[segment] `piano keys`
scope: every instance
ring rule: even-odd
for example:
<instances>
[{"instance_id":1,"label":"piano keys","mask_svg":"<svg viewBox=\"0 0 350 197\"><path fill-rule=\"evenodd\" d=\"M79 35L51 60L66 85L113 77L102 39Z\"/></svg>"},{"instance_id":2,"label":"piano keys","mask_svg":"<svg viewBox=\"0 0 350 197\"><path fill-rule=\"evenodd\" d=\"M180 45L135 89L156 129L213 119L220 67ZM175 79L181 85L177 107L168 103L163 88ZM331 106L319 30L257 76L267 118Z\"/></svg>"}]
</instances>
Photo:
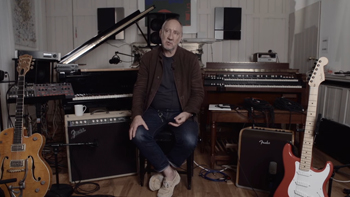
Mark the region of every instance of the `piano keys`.
<instances>
[{"instance_id":1,"label":"piano keys","mask_svg":"<svg viewBox=\"0 0 350 197\"><path fill-rule=\"evenodd\" d=\"M204 73L203 80L204 78L204 87L215 87L219 89L226 88L305 88L305 84L301 75L297 73L297 70L287 68L288 64L282 63L277 67L275 66L271 68L270 66L278 63L254 63L256 62L248 63L220 63L208 62L207 67L203 69Z\"/></svg>"},{"instance_id":2,"label":"piano keys","mask_svg":"<svg viewBox=\"0 0 350 197\"><path fill-rule=\"evenodd\" d=\"M59 79L60 81L71 84L75 94L73 98L64 100L63 105L65 113L74 113L74 104L82 104L86 105L88 109L87 112L91 112L91 110L102 109L110 111L125 110L131 110L133 88L137 78L138 68L117 68L115 69L82 69L78 72L73 74L59 73Z\"/></svg>"},{"instance_id":3,"label":"piano keys","mask_svg":"<svg viewBox=\"0 0 350 197\"><path fill-rule=\"evenodd\" d=\"M132 94L101 94L97 95L88 93L83 93L85 94L76 94L74 98L72 98L73 101L84 100L91 100L106 99L123 98L131 97L134 95Z\"/></svg>"},{"instance_id":4,"label":"piano keys","mask_svg":"<svg viewBox=\"0 0 350 197\"><path fill-rule=\"evenodd\" d=\"M227 87L248 88L302 88L302 81L294 75L272 74L247 74L239 73L237 74L209 74L205 75L204 80L204 86L222 86Z\"/></svg>"},{"instance_id":5,"label":"piano keys","mask_svg":"<svg viewBox=\"0 0 350 197\"><path fill-rule=\"evenodd\" d=\"M286 97L300 103L305 107L307 106L308 92L308 88L305 74L300 74L297 69L290 69L288 63L253 62L227 63L211 62L207 62L206 67L202 69L203 79L203 83L206 95L202 106L207 107L211 104L216 104L220 103L229 104L240 105L246 97L256 97L268 101L272 104L277 97Z\"/></svg>"}]
</instances>

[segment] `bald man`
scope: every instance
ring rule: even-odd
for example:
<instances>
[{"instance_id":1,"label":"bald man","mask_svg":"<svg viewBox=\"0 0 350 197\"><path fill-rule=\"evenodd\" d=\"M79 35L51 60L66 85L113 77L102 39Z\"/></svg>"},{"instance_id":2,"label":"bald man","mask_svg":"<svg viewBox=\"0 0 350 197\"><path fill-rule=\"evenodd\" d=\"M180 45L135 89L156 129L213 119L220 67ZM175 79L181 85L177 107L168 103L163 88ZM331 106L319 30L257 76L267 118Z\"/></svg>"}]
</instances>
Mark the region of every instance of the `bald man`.
<instances>
[{"instance_id":1,"label":"bald man","mask_svg":"<svg viewBox=\"0 0 350 197\"><path fill-rule=\"evenodd\" d=\"M193 152L197 144L199 131L197 115L200 109L204 95L200 65L197 56L179 46L183 33L183 28L180 22L176 19L168 19L164 23L160 32L159 32L162 44L143 55L140 64L137 80L134 87L132 111L132 121L129 131L130 140L132 140L139 149L141 153L153 166L155 170L159 172L151 177L148 185L153 192L158 190L157 197L172 197L175 186L180 182L180 177L176 169L181 166L184 162ZM165 129L169 129L173 132L175 139L175 144L166 156L156 142L154 138L159 132L163 132Z\"/></svg>"}]
</instances>

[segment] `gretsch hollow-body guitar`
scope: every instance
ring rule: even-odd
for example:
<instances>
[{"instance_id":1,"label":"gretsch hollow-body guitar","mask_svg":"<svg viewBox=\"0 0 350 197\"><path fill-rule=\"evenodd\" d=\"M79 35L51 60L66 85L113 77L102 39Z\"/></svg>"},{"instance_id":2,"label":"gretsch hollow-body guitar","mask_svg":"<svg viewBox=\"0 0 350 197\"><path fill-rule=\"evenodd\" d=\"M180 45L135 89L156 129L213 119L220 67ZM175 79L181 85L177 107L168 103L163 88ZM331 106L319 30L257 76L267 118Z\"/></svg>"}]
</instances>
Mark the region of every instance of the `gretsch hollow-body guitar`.
<instances>
[{"instance_id":1,"label":"gretsch hollow-body guitar","mask_svg":"<svg viewBox=\"0 0 350 197\"><path fill-rule=\"evenodd\" d=\"M10 128L3 130L0 134L0 180L16 179L18 181L0 185L5 194L5 197L44 197L51 185L51 180L52 174L51 169L47 163L42 157L42 152L45 142L45 137L38 133L28 136L24 135L23 119L24 91L25 75L28 71L30 67L32 59L32 56L28 55L23 55L19 57L17 69L18 75L18 89L16 103L15 128Z\"/></svg>"}]
</instances>

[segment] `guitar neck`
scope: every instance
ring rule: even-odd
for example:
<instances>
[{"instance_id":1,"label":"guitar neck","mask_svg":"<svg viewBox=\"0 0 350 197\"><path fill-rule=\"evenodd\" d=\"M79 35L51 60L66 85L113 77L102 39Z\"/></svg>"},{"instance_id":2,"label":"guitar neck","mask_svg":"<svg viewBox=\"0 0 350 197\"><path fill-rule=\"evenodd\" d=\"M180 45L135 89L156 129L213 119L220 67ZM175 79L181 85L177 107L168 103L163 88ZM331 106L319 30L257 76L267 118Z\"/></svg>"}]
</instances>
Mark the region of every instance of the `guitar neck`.
<instances>
[{"instance_id":1,"label":"guitar neck","mask_svg":"<svg viewBox=\"0 0 350 197\"><path fill-rule=\"evenodd\" d=\"M21 144L22 142L23 123L23 118L24 100L24 89L25 77L24 75L18 77L18 88L16 101L16 105L15 124L14 133L13 144Z\"/></svg>"},{"instance_id":2,"label":"guitar neck","mask_svg":"<svg viewBox=\"0 0 350 197\"><path fill-rule=\"evenodd\" d=\"M310 87L309 98L307 113L305 129L302 148L300 166L300 170L307 171L311 168L312 157L312 153L314 138L314 132L316 121L317 100L318 98L318 86L316 87Z\"/></svg>"}]
</instances>

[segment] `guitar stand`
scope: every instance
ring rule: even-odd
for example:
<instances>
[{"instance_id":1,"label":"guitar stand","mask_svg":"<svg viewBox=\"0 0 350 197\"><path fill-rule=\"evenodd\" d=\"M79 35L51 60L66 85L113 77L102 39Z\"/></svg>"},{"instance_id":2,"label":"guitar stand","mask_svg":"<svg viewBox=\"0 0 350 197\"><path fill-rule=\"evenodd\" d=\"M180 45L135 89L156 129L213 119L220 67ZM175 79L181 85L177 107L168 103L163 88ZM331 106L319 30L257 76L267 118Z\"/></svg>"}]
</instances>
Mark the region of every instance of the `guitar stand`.
<instances>
[{"instance_id":1,"label":"guitar stand","mask_svg":"<svg viewBox=\"0 0 350 197\"><path fill-rule=\"evenodd\" d=\"M87 143L79 143L59 144L47 144L46 146L54 147L53 148L55 156L55 162L56 180L56 184L53 184L48 192L45 196L46 197L69 197L73 194L74 190L72 186L68 184L60 184L59 181L58 162L58 151L59 147L64 146L79 146L86 145L95 146L98 144L95 142Z\"/></svg>"}]
</instances>

